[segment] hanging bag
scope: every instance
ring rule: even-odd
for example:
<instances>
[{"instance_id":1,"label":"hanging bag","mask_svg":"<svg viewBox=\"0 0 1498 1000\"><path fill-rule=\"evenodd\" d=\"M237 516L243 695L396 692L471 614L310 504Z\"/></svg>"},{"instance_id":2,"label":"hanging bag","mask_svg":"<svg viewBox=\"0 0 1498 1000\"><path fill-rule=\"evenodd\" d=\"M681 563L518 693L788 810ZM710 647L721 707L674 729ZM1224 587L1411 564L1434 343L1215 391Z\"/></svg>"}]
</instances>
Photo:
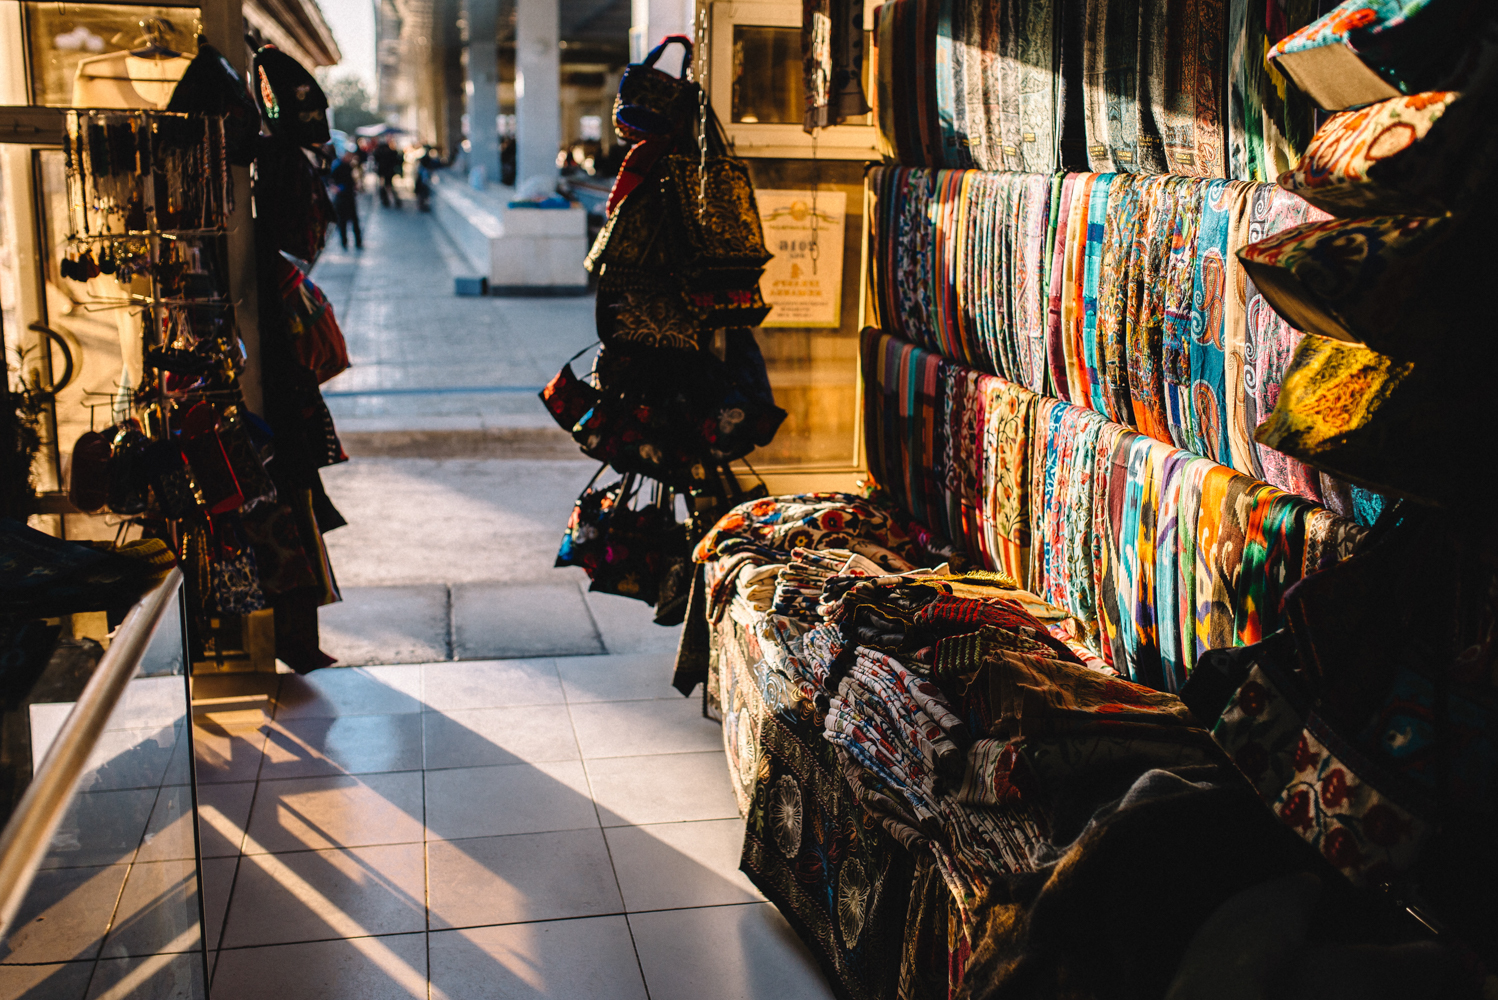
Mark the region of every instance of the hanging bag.
<instances>
[{"instance_id":1,"label":"hanging bag","mask_svg":"<svg viewBox=\"0 0 1498 1000\"><path fill-rule=\"evenodd\" d=\"M595 488L594 484L607 466L606 462L599 468L576 501L554 563L556 567L579 566L591 575L602 562L605 540L611 516L620 498L626 495L633 482L633 476L629 475L605 487Z\"/></svg>"},{"instance_id":2,"label":"hanging bag","mask_svg":"<svg viewBox=\"0 0 1498 1000\"><path fill-rule=\"evenodd\" d=\"M346 343L327 298L302 269L283 257L278 257L278 286L285 306L292 337L293 352L299 362L315 375L319 384L325 383L348 368L350 364Z\"/></svg>"},{"instance_id":3,"label":"hanging bag","mask_svg":"<svg viewBox=\"0 0 1498 1000\"><path fill-rule=\"evenodd\" d=\"M634 143L651 137L668 135L689 125L697 106L697 86L685 77L685 68L691 64L693 53L692 41L686 35L669 35L648 53L643 62L629 65L622 76L613 111L616 129L626 142ZM655 67L666 47L679 43L684 49L682 77L674 77Z\"/></svg>"},{"instance_id":4,"label":"hanging bag","mask_svg":"<svg viewBox=\"0 0 1498 1000\"><path fill-rule=\"evenodd\" d=\"M540 392L539 396L547 410L560 427L571 434L584 416L597 405L600 397L599 391L588 382L578 378L571 365L594 345L590 344L572 356Z\"/></svg>"},{"instance_id":5,"label":"hanging bag","mask_svg":"<svg viewBox=\"0 0 1498 1000\"><path fill-rule=\"evenodd\" d=\"M659 589L674 543L680 538L673 508L674 496L657 482L653 488L651 503L636 510L629 504L635 495L622 495L609 520L601 563L591 573L590 591L613 594L639 600L653 606L657 603Z\"/></svg>"}]
</instances>

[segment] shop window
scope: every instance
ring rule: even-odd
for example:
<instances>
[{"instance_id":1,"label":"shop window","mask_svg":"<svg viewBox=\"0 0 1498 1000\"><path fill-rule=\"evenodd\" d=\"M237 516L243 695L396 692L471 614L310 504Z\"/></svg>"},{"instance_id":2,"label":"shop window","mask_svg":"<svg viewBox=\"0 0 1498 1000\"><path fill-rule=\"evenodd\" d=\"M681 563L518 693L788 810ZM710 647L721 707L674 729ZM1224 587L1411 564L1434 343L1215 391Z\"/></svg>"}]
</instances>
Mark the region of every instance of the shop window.
<instances>
[{"instance_id":1,"label":"shop window","mask_svg":"<svg viewBox=\"0 0 1498 1000\"><path fill-rule=\"evenodd\" d=\"M202 29L200 8L83 3L29 2L24 3L30 95L32 104L60 107L126 108L164 108L197 48L197 37Z\"/></svg>"},{"instance_id":2,"label":"shop window","mask_svg":"<svg viewBox=\"0 0 1498 1000\"><path fill-rule=\"evenodd\" d=\"M805 112L805 93L799 27L750 25L736 24L733 28L733 51L731 119L734 124L802 124ZM864 78L868 79L872 39L866 31ZM847 119L849 125L870 125L873 121L866 115Z\"/></svg>"}]
</instances>

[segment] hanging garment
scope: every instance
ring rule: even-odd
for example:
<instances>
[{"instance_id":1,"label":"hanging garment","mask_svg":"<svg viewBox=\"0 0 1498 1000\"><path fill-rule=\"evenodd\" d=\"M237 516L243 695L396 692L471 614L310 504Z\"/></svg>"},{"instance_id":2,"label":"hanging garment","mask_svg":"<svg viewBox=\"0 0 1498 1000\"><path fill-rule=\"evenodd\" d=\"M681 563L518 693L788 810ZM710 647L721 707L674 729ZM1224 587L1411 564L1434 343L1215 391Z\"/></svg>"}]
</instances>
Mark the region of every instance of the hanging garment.
<instances>
[{"instance_id":1,"label":"hanging garment","mask_svg":"<svg viewBox=\"0 0 1498 1000\"><path fill-rule=\"evenodd\" d=\"M813 0L803 6L801 40L805 101L803 127L807 132L843 123L847 118L864 115L870 111L862 87L864 35L863 6L850 0Z\"/></svg>"}]
</instances>

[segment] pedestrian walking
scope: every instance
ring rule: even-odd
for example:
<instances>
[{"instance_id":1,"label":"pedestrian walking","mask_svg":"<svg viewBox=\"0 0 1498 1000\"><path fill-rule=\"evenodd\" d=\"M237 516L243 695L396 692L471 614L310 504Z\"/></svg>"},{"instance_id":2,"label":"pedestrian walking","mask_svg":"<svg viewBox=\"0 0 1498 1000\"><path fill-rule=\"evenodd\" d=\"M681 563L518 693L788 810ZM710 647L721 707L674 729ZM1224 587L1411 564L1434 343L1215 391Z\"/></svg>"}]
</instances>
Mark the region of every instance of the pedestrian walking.
<instances>
[{"instance_id":1,"label":"pedestrian walking","mask_svg":"<svg viewBox=\"0 0 1498 1000\"><path fill-rule=\"evenodd\" d=\"M330 177L334 190L333 200L341 245L344 250L348 249L348 226L352 226L356 249L362 249L362 233L358 214L357 195L359 189L357 171L357 158L351 150L339 158L331 170Z\"/></svg>"},{"instance_id":2,"label":"pedestrian walking","mask_svg":"<svg viewBox=\"0 0 1498 1000\"><path fill-rule=\"evenodd\" d=\"M379 196L382 206L389 208L392 202L397 209L401 206L401 200L394 186L394 178L403 174L404 164L404 156L395 146L393 138L377 146L374 151L375 168L380 180Z\"/></svg>"}]
</instances>

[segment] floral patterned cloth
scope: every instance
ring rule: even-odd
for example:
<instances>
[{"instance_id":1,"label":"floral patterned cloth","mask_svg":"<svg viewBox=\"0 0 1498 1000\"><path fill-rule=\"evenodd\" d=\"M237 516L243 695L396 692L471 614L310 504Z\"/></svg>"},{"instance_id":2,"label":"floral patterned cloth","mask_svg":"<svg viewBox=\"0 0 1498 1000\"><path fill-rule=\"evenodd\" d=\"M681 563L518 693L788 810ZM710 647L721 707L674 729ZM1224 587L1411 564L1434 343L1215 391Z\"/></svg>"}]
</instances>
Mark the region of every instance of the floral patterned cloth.
<instances>
[{"instance_id":1,"label":"floral patterned cloth","mask_svg":"<svg viewBox=\"0 0 1498 1000\"><path fill-rule=\"evenodd\" d=\"M1279 176L1278 185L1337 217L1400 214L1441 214L1443 207L1416 195L1404 195L1369 178L1369 169L1374 165L1397 157L1423 138L1458 95L1450 90L1396 97L1367 107L1332 115L1317 132L1299 165Z\"/></svg>"}]
</instances>

